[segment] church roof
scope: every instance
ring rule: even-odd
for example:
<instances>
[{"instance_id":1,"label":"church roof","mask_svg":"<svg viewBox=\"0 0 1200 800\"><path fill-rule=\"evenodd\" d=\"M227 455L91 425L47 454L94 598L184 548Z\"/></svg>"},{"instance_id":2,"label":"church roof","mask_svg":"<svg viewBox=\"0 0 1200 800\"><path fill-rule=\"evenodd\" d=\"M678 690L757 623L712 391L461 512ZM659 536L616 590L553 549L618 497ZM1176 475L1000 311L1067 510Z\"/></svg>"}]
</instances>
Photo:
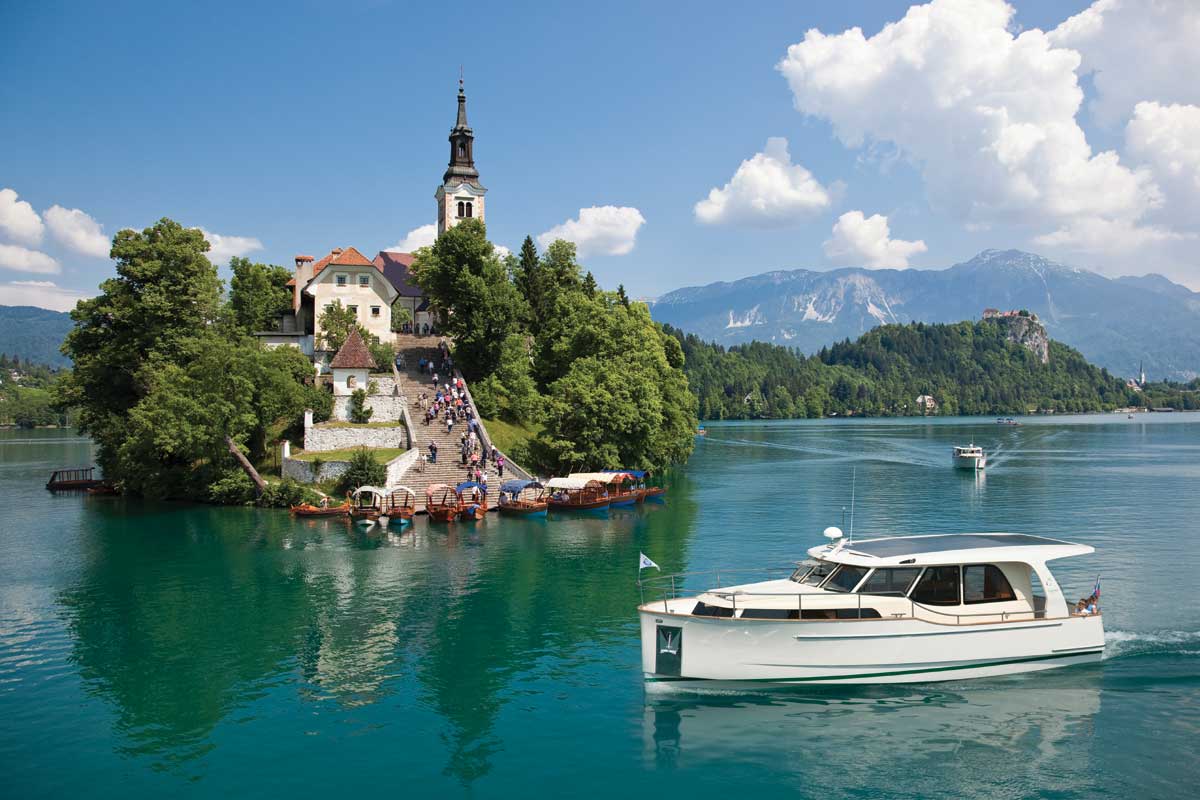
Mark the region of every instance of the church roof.
<instances>
[{"instance_id":1,"label":"church roof","mask_svg":"<svg viewBox=\"0 0 1200 800\"><path fill-rule=\"evenodd\" d=\"M357 327L353 327L344 343L331 362L331 368L338 369L373 369L377 366L370 352Z\"/></svg>"},{"instance_id":2,"label":"church roof","mask_svg":"<svg viewBox=\"0 0 1200 800\"><path fill-rule=\"evenodd\" d=\"M400 296L409 297L422 297L425 293L413 280L410 269L414 259L414 254L389 251L380 251L374 261L375 266L382 271L385 277L397 291Z\"/></svg>"}]
</instances>

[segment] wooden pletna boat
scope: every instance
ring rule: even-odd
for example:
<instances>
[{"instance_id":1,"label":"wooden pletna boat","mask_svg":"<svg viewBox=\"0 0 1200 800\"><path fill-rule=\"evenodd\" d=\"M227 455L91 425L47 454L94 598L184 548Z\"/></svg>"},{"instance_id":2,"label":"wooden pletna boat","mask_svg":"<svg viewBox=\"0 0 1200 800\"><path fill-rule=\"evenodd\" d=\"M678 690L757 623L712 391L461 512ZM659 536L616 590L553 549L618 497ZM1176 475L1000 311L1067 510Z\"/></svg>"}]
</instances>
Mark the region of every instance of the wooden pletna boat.
<instances>
[{"instance_id":1,"label":"wooden pletna boat","mask_svg":"<svg viewBox=\"0 0 1200 800\"><path fill-rule=\"evenodd\" d=\"M501 483L498 508L500 513L505 515L531 517L543 517L547 516L548 501L543 484L536 480L514 479Z\"/></svg>"},{"instance_id":2,"label":"wooden pletna boat","mask_svg":"<svg viewBox=\"0 0 1200 800\"><path fill-rule=\"evenodd\" d=\"M101 480L94 478L95 467L81 467L55 470L50 477L45 488L50 491L67 491L88 490L101 484Z\"/></svg>"},{"instance_id":3,"label":"wooden pletna boat","mask_svg":"<svg viewBox=\"0 0 1200 800\"><path fill-rule=\"evenodd\" d=\"M454 489L459 499L459 518L465 521L475 521L484 519L487 512L487 487L480 483L472 481L465 481L458 484Z\"/></svg>"},{"instance_id":4,"label":"wooden pletna boat","mask_svg":"<svg viewBox=\"0 0 1200 800\"><path fill-rule=\"evenodd\" d=\"M385 501L384 510L390 520L399 520L402 525L411 522L416 510L416 493L407 486L397 486L390 491Z\"/></svg>"},{"instance_id":5,"label":"wooden pletna boat","mask_svg":"<svg viewBox=\"0 0 1200 800\"><path fill-rule=\"evenodd\" d=\"M346 516L351 508L349 502L336 505L319 506L306 503L291 506L290 510L293 515L301 517L327 517Z\"/></svg>"},{"instance_id":6,"label":"wooden pletna boat","mask_svg":"<svg viewBox=\"0 0 1200 800\"><path fill-rule=\"evenodd\" d=\"M581 511L607 509L611 503L606 484L599 480L574 476L551 478L544 486L551 491L548 501L548 507L560 511Z\"/></svg>"},{"instance_id":7,"label":"wooden pletna boat","mask_svg":"<svg viewBox=\"0 0 1200 800\"><path fill-rule=\"evenodd\" d=\"M438 483L432 484L426 488L426 496L425 507L430 519L440 522L452 522L457 518L460 511L460 499L453 486Z\"/></svg>"},{"instance_id":8,"label":"wooden pletna boat","mask_svg":"<svg viewBox=\"0 0 1200 800\"><path fill-rule=\"evenodd\" d=\"M605 470L604 473L623 473L631 476L632 480L630 487L637 495L636 502L643 502L647 499L661 501L666 492L665 487L648 485L651 475L650 470L622 469L620 470Z\"/></svg>"},{"instance_id":9,"label":"wooden pletna boat","mask_svg":"<svg viewBox=\"0 0 1200 800\"><path fill-rule=\"evenodd\" d=\"M608 494L610 506L615 507L627 507L635 505L641 498L636 486L636 478L628 471L606 470L592 473L573 473L567 477L595 480L605 485Z\"/></svg>"},{"instance_id":10,"label":"wooden pletna boat","mask_svg":"<svg viewBox=\"0 0 1200 800\"><path fill-rule=\"evenodd\" d=\"M372 486L359 486L348 498L350 518L358 522L380 520L381 516L386 518L385 509L388 493L386 489Z\"/></svg>"}]
</instances>

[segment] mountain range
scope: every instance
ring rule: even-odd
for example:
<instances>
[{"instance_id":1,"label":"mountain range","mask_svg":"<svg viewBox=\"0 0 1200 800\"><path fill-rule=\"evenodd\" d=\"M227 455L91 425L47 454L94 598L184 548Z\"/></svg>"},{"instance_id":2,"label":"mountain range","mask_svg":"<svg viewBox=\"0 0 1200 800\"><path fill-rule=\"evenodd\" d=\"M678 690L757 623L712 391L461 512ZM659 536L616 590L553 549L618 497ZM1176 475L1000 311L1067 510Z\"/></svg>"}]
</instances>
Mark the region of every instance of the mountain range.
<instances>
[{"instance_id":1,"label":"mountain range","mask_svg":"<svg viewBox=\"0 0 1200 800\"><path fill-rule=\"evenodd\" d=\"M70 361L59 350L73 323L68 313L27 306L0 306L0 352L10 356L18 356L36 363L57 367L70 366Z\"/></svg>"},{"instance_id":2,"label":"mountain range","mask_svg":"<svg viewBox=\"0 0 1200 800\"><path fill-rule=\"evenodd\" d=\"M801 269L769 272L735 281L679 289L661 296L650 306L655 319L723 345L760 341L785 345L810 353L839 340L853 339L881 323L950 322L979 318L987 307L1003 310L1025 309L1038 315L1052 337L1080 350L1088 360L1120 376L1135 376L1142 364L1149 378L1187 380L1200 375L1200 294L1158 275L1114 278L1052 262L1040 256L1016 250L986 250L968 261L943 269L881 269L847 268L823 271Z\"/></svg>"}]
</instances>

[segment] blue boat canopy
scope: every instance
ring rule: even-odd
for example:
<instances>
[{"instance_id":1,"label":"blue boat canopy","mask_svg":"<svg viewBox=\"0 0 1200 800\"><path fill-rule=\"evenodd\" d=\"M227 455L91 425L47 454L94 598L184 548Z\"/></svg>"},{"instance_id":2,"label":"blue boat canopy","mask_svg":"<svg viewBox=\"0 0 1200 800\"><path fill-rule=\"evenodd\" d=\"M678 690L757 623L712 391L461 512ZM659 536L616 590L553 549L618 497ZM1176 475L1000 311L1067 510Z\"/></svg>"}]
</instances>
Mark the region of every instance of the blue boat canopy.
<instances>
[{"instance_id":1,"label":"blue boat canopy","mask_svg":"<svg viewBox=\"0 0 1200 800\"><path fill-rule=\"evenodd\" d=\"M611 474L623 473L628 474L639 480L646 478L648 476L649 472L645 470L623 469L616 470L612 469L601 470L602 473Z\"/></svg>"},{"instance_id":2,"label":"blue boat canopy","mask_svg":"<svg viewBox=\"0 0 1200 800\"><path fill-rule=\"evenodd\" d=\"M486 494L488 488L481 484L473 481L466 481L459 484L455 487L455 491L460 494L467 489L476 488Z\"/></svg>"},{"instance_id":3,"label":"blue boat canopy","mask_svg":"<svg viewBox=\"0 0 1200 800\"><path fill-rule=\"evenodd\" d=\"M513 479L502 483L499 490L506 493L517 494L527 488L543 488L543 484L536 480Z\"/></svg>"}]
</instances>

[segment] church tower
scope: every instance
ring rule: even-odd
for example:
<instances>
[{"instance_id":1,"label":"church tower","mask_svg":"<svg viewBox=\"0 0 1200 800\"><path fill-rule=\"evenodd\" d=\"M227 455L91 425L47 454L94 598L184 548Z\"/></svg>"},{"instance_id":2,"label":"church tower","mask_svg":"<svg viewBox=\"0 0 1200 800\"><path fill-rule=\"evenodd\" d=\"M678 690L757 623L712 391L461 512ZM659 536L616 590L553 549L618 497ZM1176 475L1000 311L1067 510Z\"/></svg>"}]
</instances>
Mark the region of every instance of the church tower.
<instances>
[{"instance_id":1,"label":"church tower","mask_svg":"<svg viewBox=\"0 0 1200 800\"><path fill-rule=\"evenodd\" d=\"M438 236L464 219L473 218L484 219L484 196L487 190L481 185L473 156L473 132L467 122L466 99L463 82L460 76L458 95L457 120L449 135L450 151L449 165L443 176L443 183L435 192L438 208Z\"/></svg>"}]
</instances>

